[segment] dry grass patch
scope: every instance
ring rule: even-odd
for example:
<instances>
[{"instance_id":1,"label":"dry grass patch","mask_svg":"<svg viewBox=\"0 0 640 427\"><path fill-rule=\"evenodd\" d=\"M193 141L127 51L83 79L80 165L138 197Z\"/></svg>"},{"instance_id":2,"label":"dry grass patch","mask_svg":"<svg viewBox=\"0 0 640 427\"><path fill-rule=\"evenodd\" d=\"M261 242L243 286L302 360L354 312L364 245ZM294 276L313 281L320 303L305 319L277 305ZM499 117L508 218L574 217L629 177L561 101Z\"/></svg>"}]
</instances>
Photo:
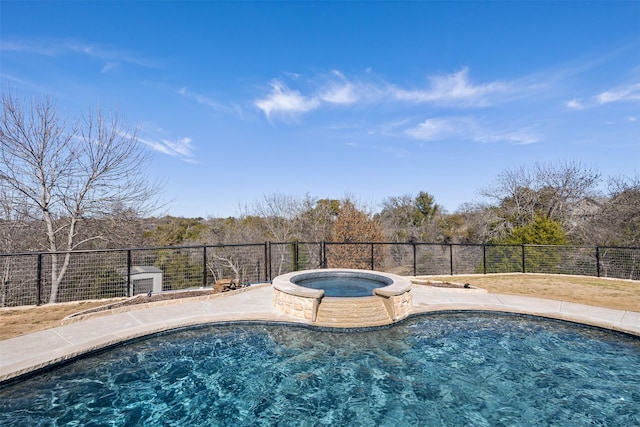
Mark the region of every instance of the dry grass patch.
<instances>
[{"instance_id":1,"label":"dry grass patch","mask_svg":"<svg viewBox=\"0 0 640 427\"><path fill-rule=\"evenodd\" d=\"M532 274L489 274L484 275L430 276L423 276L433 280L439 280L460 283L468 283L476 287L485 289L489 292L544 298L603 307L631 311L640 311L640 281L621 280L578 276Z\"/></svg>"},{"instance_id":2,"label":"dry grass patch","mask_svg":"<svg viewBox=\"0 0 640 427\"><path fill-rule=\"evenodd\" d=\"M34 307L4 308L0 309L0 340L6 339L42 330L60 326L63 318L74 313L107 304L111 301L119 301L122 299L112 300L88 301L68 303L64 303Z\"/></svg>"}]
</instances>

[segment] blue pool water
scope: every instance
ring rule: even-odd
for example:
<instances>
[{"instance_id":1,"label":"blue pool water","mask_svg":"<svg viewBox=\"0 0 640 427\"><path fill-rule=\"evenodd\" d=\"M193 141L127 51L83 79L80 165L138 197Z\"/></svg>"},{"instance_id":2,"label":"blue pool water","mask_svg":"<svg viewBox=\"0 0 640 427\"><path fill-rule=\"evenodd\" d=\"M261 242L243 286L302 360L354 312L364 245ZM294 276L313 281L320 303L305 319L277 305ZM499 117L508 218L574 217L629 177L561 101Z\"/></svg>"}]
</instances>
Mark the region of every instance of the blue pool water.
<instances>
[{"instance_id":1,"label":"blue pool water","mask_svg":"<svg viewBox=\"0 0 640 427\"><path fill-rule=\"evenodd\" d=\"M299 327L249 324L211 326L159 335L80 360L21 382L0 388L0 426L71 425L112 425L241 426L300 425L382 426L414 425L435 426L547 426L625 426L640 425L640 339L555 321L520 316L476 313L452 313L418 317L389 328L357 332L328 332Z\"/></svg>"},{"instance_id":2,"label":"blue pool water","mask_svg":"<svg viewBox=\"0 0 640 427\"><path fill-rule=\"evenodd\" d=\"M386 286L387 284L378 280L361 277L334 274L326 276L314 277L306 279L300 279L295 282L297 285L315 289L320 289L324 290L324 296L329 297L357 297L372 296L374 289Z\"/></svg>"}]
</instances>

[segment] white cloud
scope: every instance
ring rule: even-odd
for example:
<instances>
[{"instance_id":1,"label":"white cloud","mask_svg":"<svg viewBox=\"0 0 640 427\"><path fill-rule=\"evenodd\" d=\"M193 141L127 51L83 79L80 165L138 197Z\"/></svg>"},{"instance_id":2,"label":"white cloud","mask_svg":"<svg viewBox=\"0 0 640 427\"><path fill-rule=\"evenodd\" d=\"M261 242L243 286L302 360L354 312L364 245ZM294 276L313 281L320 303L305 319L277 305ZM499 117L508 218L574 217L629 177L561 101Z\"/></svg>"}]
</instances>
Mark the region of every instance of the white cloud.
<instances>
[{"instance_id":1,"label":"white cloud","mask_svg":"<svg viewBox=\"0 0 640 427\"><path fill-rule=\"evenodd\" d=\"M75 54L102 61L106 64L103 67L102 71L107 71L120 63L127 63L145 67L155 67L151 62L141 57L141 55L121 50L115 49L107 45L69 39L15 39L11 40L3 40L0 44L0 51L5 52L14 52L47 56L60 56L64 55Z\"/></svg>"},{"instance_id":2,"label":"white cloud","mask_svg":"<svg viewBox=\"0 0 640 427\"><path fill-rule=\"evenodd\" d=\"M608 104L620 102L627 102L640 101L640 83L636 83L618 87L600 93L585 100L576 98L572 99L565 104L567 108L575 110L583 110L588 108L592 108Z\"/></svg>"},{"instance_id":3,"label":"white cloud","mask_svg":"<svg viewBox=\"0 0 640 427\"><path fill-rule=\"evenodd\" d=\"M577 99L573 98L575 99L570 100L565 104L567 108L574 110L581 110L585 108L581 100Z\"/></svg>"},{"instance_id":4,"label":"white cloud","mask_svg":"<svg viewBox=\"0 0 640 427\"><path fill-rule=\"evenodd\" d=\"M431 84L429 88L424 90L416 90L392 89L392 95L397 99L403 101L452 105L471 106L485 106L490 104L488 96L510 93L513 89L510 84L499 81L477 85L471 83L468 76L468 68L464 68L458 72L443 76L434 76L429 78Z\"/></svg>"},{"instance_id":5,"label":"white cloud","mask_svg":"<svg viewBox=\"0 0 640 427\"><path fill-rule=\"evenodd\" d=\"M472 118L462 117L449 117L447 118L436 118L428 119L417 125L404 131L410 136L415 139L423 141L440 141L452 139L466 140L483 143L496 143L503 142L521 145L534 143L540 140L535 133L527 129L506 130L494 129L484 126L476 120Z\"/></svg>"},{"instance_id":6,"label":"white cloud","mask_svg":"<svg viewBox=\"0 0 640 427\"><path fill-rule=\"evenodd\" d=\"M0 51L7 52L13 52L30 53L47 56L53 56L61 54L64 50L63 48L55 43L48 43L43 41L21 40L3 40L0 43Z\"/></svg>"},{"instance_id":7,"label":"white cloud","mask_svg":"<svg viewBox=\"0 0 640 427\"><path fill-rule=\"evenodd\" d=\"M356 103L359 99L354 85L350 83L336 84L338 83L330 83L327 87L322 89L319 98L328 103L337 104L351 104Z\"/></svg>"},{"instance_id":8,"label":"white cloud","mask_svg":"<svg viewBox=\"0 0 640 427\"><path fill-rule=\"evenodd\" d=\"M389 136L398 136L399 133L406 133L406 129L408 125L409 125L416 120L411 117L407 117L409 118L404 118L383 122L377 125L374 130L370 130L368 134L379 134Z\"/></svg>"},{"instance_id":9,"label":"white cloud","mask_svg":"<svg viewBox=\"0 0 640 427\"><path fill-rule=\"evenodd\" d=\"M162 144L169 148L171 152L183 157L193 157L192 139L188 137L184 137L175 141L161 140Z\"/></svg>"},{"instance_id":10,"label":"white cloud","mask_svg":"<svg viewBox=\"0 0 640 427\"><path fill-rule=\"evenodd\" d=\"M464 133L463 128L468 127L466 125L462 127L460 126L462 122L460 119L428 119L415 127L411 128L406 131L407 134L416 139L427 141L431 141L447 139L461 133Z\"/></svg>"},{"instance_id":11,"label":"white cloud","mask_svg":"<svg viewBox=\"0 0 640 427\"><path fill-rule=\"evenodd\" d=\"M398 87L378 78L368 70L364 79L348 79L341 71L333 70L328 74L320 75L304 82L299 74L285 73L291 84L302 84L307 83L313 88L305 93L303 89L292 89L282 81L276 79L270 82L271 92L263 98L257 99L254 103L270 121L276 116L295 117L314 110L328 104L346 106L356 104L374 104L386 102L426 103L462 107L482 107L495 103L497 96L512 95L519 91L515 84L497 81L483 84L473 84L469 78L469 70L465 68L453 74L431 77L429 87L425 89L409 90Z\"/></svg>"},{"instance_id":12,"label":"white cloud","mask_svg":"<svg viewBox=\"0 0 640 427\"><path fill-rule=\"evenodd\" d=\"M294 117L315 109L320 105L319 99L315 97L306 97L296 90L292 90L278 80L274 80L270 83L272 89L268 96L262 99L255 101L255 105L262 111L270 121L273 115L289 117Z\"/></svg>"},{"instance_id":13,"label":"white cloud","mask_svg":"<svg viewBox=\"0 0 640 427\"><path fill-rule=\"evenodd\" d=\"M332 70L326 78L326 80L318 84L319 88L313 96L326 103L333 104L348 105L363 101L362 95L366 92L359 81L350 81L344 74L337 70ZM322 80L322 76L317 79Z\"/></svg>"},{"instance_id":14,"label":"white cloud","mask_svg":"<svg viewBox=\"0 0 640 427\"><path fill-rule=\"evenodd\" d=\"M120 64L117 62L108 62L104 64L101 71L104 73L106 73L112 70L114 70L118 68Z\"/></svg>"},{"instance_id":15,"label":"white cloud","mask_svg":"<svg viewBox=\"0 0 640 427\"><path fill-rule=\"evenodd\" d=\"M241 116L241 111L238 110L238 108L226 105L223 104L205 95L204 95L190 91L187 87L183 87L177 90L178 94L184 97L211 108L219 112L228 113L236 113Z\"/></svg>"},{"instance_id":16,"label":"white cloud","mask_svg":"<svg viewBox=\"0 0 640 427\"><path fill-rule=\"evenodd\" d=\"M512 131L493 131L489 130L484 133L478 133L473 138L474 141L486 143L495 143L504 142L516 145L526 145L538 142L539 138L535 134L528 130L524 129L519 129Z\"/></svg>"},{"instance_id":17,"label":"white cloud","mask_svg":"<svg viewBox=\"0 0 640 427\"><path fill-rule=\"evenodd\" d=\"M167 138L159 135L167 134L163 129L152 123L146 123L141 127L145 137L138 136L137 140L146 145L153 150L163 154L178 158L183 161L190 163L197 163L191 137L185 137L174 139Z\"/></svg>"},{"instance_id":18,"label":"white cloud","mask_svg":"<svg viewBox=\"0 0 640 427\"><path fill-rule=\"evenodd\" d=\"M612 89L608 91L603 92L595 96L597 103L602 104L606 104L614 102L631 101L636 101L640 100L640 83L635 83L637 84L633 84Z\"/></svg>"},{"instance_id":19,"label":"white cloud","mask_svg":"<svg viewBox=\"0 0 640 427\"><path fill-rule=\"evenodd\" d=\"M0 71L0 79L8 81L14 83L19 86L23 86L29 88L34 91L42 93L46 93L47 89L37 84L12 75L5 74Z\"/></svg>"}]
</instances>

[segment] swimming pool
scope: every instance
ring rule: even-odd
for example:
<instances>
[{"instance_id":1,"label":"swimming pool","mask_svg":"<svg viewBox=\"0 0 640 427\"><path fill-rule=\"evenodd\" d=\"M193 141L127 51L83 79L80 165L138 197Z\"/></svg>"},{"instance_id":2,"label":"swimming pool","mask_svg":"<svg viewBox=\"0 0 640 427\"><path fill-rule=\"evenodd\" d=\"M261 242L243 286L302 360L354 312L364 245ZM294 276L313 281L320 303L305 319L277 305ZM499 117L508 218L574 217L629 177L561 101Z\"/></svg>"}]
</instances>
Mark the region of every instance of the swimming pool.
<instances>
[{"instance_id":1,"label":"swimming pool","mask_svg":"<svg viewBox=\"0 0 640 427\"><path fill-rule=\"evenodd\" d=\"M158 425L440 425L640 425L640 338L557 321L514 315L475 313L450 313L415 317L388 328L353 332L324 331L288 325L256 324L217 325L162 334L122 346L0 389L0 425Z\"/></svg>"}]
</instances>

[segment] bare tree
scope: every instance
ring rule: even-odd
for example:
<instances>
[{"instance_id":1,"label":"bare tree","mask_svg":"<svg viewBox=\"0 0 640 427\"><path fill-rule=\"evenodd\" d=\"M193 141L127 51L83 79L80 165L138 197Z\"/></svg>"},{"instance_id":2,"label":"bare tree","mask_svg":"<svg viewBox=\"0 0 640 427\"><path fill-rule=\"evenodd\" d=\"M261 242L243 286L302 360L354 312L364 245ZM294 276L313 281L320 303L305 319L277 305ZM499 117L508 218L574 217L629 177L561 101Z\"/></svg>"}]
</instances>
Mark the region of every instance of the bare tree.
<instances>
[{"instance_id":1,"label":"bare tree","mask_svg":"<svg viewBox=\"0 0 640 427\"><path fill-rule=\"evenodd\" d=\"M415 219L415 215L416 209L413 196L409 194L399 196L386 198L382 203L382 210L377 216L380 220L384 228L388 240L395 242L399 242L416 241L421 239L421 230L419 230L420 224L416 224Z\"/></svg>"},{"instance_id":2,"label":"bare tree","mask_svg":"<svg viewBox=\"0 0 640 427\"><path fill-rule=\"evenodd\" d=\"M16 265L18 258L10 255L9 254L27 250L34 245L34 241L31 237L31 224L28 219L27 207L20 203L19 199L16 194L0 182L0 254L8 254L0 257L0 307L6 306L9 296L13 290L21 285L21 280L16 280L17 277L25 276L19 274L19 267Z\"/></svg>"},{"instance_id":3,"label":"bare tree","mask_svg":"<svg viewBox=\"0 0 640 427\"><path fill-rule=\"evenodd\" d=\"M426 192L421 191L415 197L408 194L397 197L389 197L384 200L382 204L382 210L377 216L381 221L384 227L387 238L392 241L402 242L411 241L422 241L426 240L435 241L442 237L443 233L440 227L441 217L444 213L442 208L436 204L433 196Z\"/></svg>"},{"instance_id":4,"label":"bare tree","mask_svg":"<svg viewBox=\"0 0 640 427\"><path fill-rule=\"evenodd\" d=\"M263 197L262 201L255 203L245 216L255 216L262 219L262 224L265 228L267 238L279 242L293 241L296 237L296 220L304 208L305 203L303 199L293 196L280 193L273 193Z\"/></svg>"},{"instance_id":5,"label":"bare tree","mask_svg":"<svg viewBox=\"0 0 640 427\"><path fill-rule=\"evenodd\" d=\"M640 175L637 174L633 177L614 177L609 180L610 208L605 216L610 218L610 227L619 232L619 236L616 240L622 244L635 246L640 245Z\"/></svg>"},{"instance_id":6,"label":"bare tree","mask_svg":"<svg viewBox=\"0 0 640 427\"><path fill-rule=\"evenodd\" d=\"M313 198L307 195L303 201L304 205L303 211L301 212L296 221L297 235L298 240L316 242L326 241L331 238L332 228L340 209L340 201L336 199L321 199Z\"/></svg>"},{"instance_id":7,"label":"bare tree","mask_svg":"<svg viewBox=\"0 0 640 427\"><path fill-rule=\"evenodd\" d=\"M616 176L608 179L608 197L594 201L592 205L585 207L583 214L588 219L581 228L584 243L600 245L621 245L636 246L640 245L640 174L633 177Z\"/></svg>"},{"instance_id":8,"label":"bare tree","mask_svg":"<svg viewBox=\"0 0 640 427\"><path fill-rule=\"evenodd\" d=\"M125 207L133 209L141 215L154 209L159 187L149 182L144 174L149 158L135 132L130 132L117 115L106 119L99 108L70 125L59 113L52 97L46 97L26 103L17 99L9 93L3 93L0 123L0 182L14 194L19 196L33 220L40 222L46 238L46 249L51 252L51 283L50 304L56 301L60 284L69 266L70 254L58 253L77 249L85 243L101 236L79 237L84 219L108 217L111 212Z\"/></svg>"},{"instance_id":9,"label":"bare tree","mask_svg":"<svg viewBox=\"0 0 640 427\"><path fill-rule=\"evenodd\" d=\"M493 224L491 233L494 237L507 235L516 227L523 226L533 221L540 216L556 221L564 227L568 235L576 225L571 219L573 208L586 198L594 196L596 188L600 181L600 174L596 169L584 166L575 162L565 162L556 164L544 164L536 163L531 167L521 166L505 170L498 177L495 186L482 191L481 196L488 200L488 207L491 211Z\"/></svg>"},{"instance_id":10,"label":"bare tree","mask_svg":"<svg viewBox=\"0 0 640 427\"><path fill-rule=\"evenodd\" d=\"M288 242L292 242L299 239L298 229L299 229L298 223L307 203L304 198L278 193L273 193L263 197L262 201L255 203L253 207L250 211L251 216L260 218L260 222L264 228L266 238L281 243ZM290 262L290 255L286 248L282 246L277 246L272 249L271 255L272 263L272 268L275 274L280 274L284 269L285 265Z\"/></svg>"}]
</instances>

